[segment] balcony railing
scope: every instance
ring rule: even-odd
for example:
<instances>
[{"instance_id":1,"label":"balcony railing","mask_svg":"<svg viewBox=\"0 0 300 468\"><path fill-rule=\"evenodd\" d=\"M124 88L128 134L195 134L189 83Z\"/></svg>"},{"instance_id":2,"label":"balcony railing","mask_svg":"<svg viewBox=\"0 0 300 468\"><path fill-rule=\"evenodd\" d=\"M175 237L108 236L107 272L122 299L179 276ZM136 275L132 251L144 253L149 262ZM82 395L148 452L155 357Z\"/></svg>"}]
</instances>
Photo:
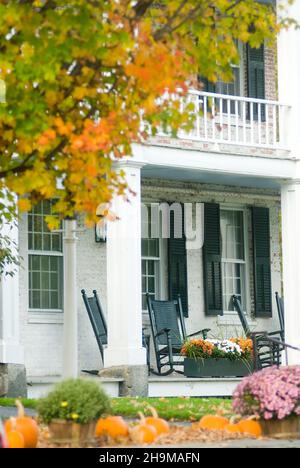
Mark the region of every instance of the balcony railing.
<instances>
[{"instance_id":1,"label":"balcony railing","mask_svg":"<svg viewBox=\"0 0 300 468\"><path fill-rule=\"evenodd\" d=\"M196 91L191 90L188 95L188 102L194 104L195 114L195 125L191 132L179 132L178 138L209 142L251 146L264 148L277 149L287 149L285 138L282 125L285 120L289 107L276 101L255 99Z\"/></svg>"}]
</instances>

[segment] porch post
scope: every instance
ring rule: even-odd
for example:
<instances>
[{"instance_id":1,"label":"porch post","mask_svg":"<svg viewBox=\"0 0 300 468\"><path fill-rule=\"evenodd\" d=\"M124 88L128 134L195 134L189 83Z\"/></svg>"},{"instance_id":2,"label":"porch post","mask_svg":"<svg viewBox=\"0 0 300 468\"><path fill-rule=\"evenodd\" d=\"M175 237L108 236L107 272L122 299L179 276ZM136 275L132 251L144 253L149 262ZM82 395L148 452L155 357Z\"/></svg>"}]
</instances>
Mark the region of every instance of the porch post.
<instances>
[{"instance_id":1,"label":"porch post","mask_svg":"<svg viewBox=\"0 0 300 468\"><path fill-rule=\"evenodd\" d=\"M280 102L286 105L290 105L290 108L285 111L282 110L280 130L282 142L291 149L292 154L296 159L300 159L300 134L299 130L300 114L300 89L299 85L300 67L300 56L299 52L300 44L300 30L293 26L283 30L279 33L277 42L278 46L278 97ZM291 5L288 4L288 0L277 0L279 18L283 14L300 22L300 2L296 1Z\"/></svg>"},{"instance_id":2,"label":"porch post","mask_svg":"<svg viewBox=\"0 0 300 468\"><path fill-rule=\"evenodd\" d=\"M127 160L118 164L118 169L124 173L129 187L134 193L128 202L123 196L116 197L113 203L112 211L119 217L116 221L108 222L107 243L107 299L108 345L104 352L104 360L105 368L111 368L121 375L133 372L131 385L136 388L136 393L143 393L138 382L145 375L146 363L146 352L142 345L142 312L141 289L141 169L142 165L136 162Z\"/></svg>"},{"instance_id":3,"label":"porch post","mask_svg":"<svg viewBox=\"0 0 300 468\"><path fill-rule=\"evenodd\" d=\"M26 372L24 365L24 352L20 342L19 319L19 270L17 266L14 276L6 276L4 273L0 279L0 363L7 365L7 384L8 395L13 397L18 396L27 396ZM19 233L18 226L14 224L4 224L0 235L7 236L15 243L16 256L18 254L17 250ZM1 374L0 376L0 388L1 386Z\"/></svg>"},{"instance_id":4,"label":"porch post","mask_svg":"<svg viewBox=\"0 0 300 468\"><path fill-rule=\"evenodd\" d=\"M286 30L282 30L278 37L278 79L279 101L290 106L285 116L281 116L281 133L287 147L291 150L290 157L295 160L295 178L283 184L281 190L282 212L282 243L283 265L283 280L285 315L286 331L286 342L300 348L300 241L300 134L299 130L300 114L300 89L299 85L300 65L299 49L300 45L300 30L292 26ZM292 5L288 5L288 0L281 0L277 1L278 9L278 15L282 14L281 7L285 7L284 14L300 22L300 2L296 1ZM300 364L300 352L288 350L289 364Z\"/></svg>"},{"instance_id":5,"label":"porch post","mask_svg":"<svg viewBox=\"0 0 300 468\"><path fill-rule=\"evenodd\" d=\"M77 293L76 270L77 260L76 243L77 245L76 228L77 225L76 220L70 219L65 221L64 246L64 317L63 340L63 378L76 378L78 375L78 330L77 307Z\"/></svg>"},{"instance_id":6,"label":"porch post","mask_svg":"<svg viewBox=\"0 0 300 468\"><path fill-rule=\"evenodd\" d=\"M282 204L282 238L283 268L284 300L285 312L286 342L300 348L300 254L300 178L290 183L283 184L281 192ZM300 364L300 352L289 350L288 354L289 360L289 364Z\"/></svg>"}]
</instances>

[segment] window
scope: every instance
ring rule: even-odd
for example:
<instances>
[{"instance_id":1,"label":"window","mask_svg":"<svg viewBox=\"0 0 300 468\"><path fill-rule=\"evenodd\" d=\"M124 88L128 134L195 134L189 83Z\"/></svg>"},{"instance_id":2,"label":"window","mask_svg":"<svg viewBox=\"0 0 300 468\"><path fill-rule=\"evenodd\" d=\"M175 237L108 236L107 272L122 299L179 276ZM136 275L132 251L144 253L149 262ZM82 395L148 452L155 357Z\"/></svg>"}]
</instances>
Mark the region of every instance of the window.
<instances>
[{"instance_id":1,"label":"window","mask_svg":"<svg viewBox=\"0 0 300 468\"><path fill-rule=\"evenodd\" d=\"M142 306L143 310L147 310L147 301L146 294L150 294L153 299L158 299L160 295L160 274L161 246L160 237L152 238L151 234L158 232L157 226L158 220L151 217L151 205L143 205L142 218Z\"/></svg>"},{"instance_id":2,"label":"window","mask_svg":"<svg viewBox=\"0 0 300 468\"><path fill-rule=\"evenodd\" d=\"M46 216L52 214L53 201L42 201L34 207L28 215L28 239L29 261L29 310L57 311L62 311L63 305L63 263L62 234L49 231L46 221Z\"/></svg>"},{"instance_id":3,"label":"window","mask_svg":"<svg viewBox=\"0 0 300 468\"><path fill-rule=\"evenodd\" d=\"M221 227L222 249L222 269L223 291L223 307L224 311L231 312L233 309L231 298L234 293L240 300L243 308L246 309L246 266L245 243L245 231L244 210L239 210L221 209Z\"/></svg>"},{"instance_id":4,"label":"window","mask_svg":"<svg viewBox=\"0 0 300 468\"><path fill-rule=\"evenodd\" d=\"M240 58L239 64L232 64L231 67L232 67L233 79L231 82L227 82L219 80L215 83L210 82L206 79L200 79L204 86L203 90L207 92L225 95L228 96L243 96L244 92L245 64L245 59L244 48L243 44L239 42L238 47ZM236 114L236 105L235 101L230 101L230 109L228 109L228 101L224 98L222 101L222 113L227 114L229 110L231 114ZM219 99L215 102L219 112L221 112ZM239 103L238 108L239 115L241 113L241 106Z\"/></svg>"}]
</instances>

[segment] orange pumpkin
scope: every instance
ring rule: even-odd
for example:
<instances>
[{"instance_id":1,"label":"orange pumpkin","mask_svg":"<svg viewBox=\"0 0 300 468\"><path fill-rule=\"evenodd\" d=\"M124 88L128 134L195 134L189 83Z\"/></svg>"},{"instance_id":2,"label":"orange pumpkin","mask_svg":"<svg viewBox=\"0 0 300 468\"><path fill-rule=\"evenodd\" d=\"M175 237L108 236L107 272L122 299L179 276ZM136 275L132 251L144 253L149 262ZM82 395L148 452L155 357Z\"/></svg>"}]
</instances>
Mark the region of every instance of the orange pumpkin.
<instances>
[{"instance_id":1,"label":"orange pumpkin","mask_svg":"<svg viewBox=\"0 0 300 468\"><path fill-rule=\"evenodd\" d=\"M157 412L154 407L150 407L150 410L152 414L152 417L147 417L145 420L147 425L153 426L156 430L158 435L164 434L165 433L169 433L170 429L168 422L161 418L160 419Z\"/></svg>"},{"instance_id":2,"label":"orange pumpkin","mask_svg":"<svg viewBox=\"0 0 300 468\"><path fill-rule=\"evenodd\" d=\"M36 448L38 442L38 438L39 432L37 422L32 418L25 415L24 407L21 402L17 399L16 404L18 411L18 415L15 419L15 423L8 419L5 423L5 430L7 434L15 430L23 435L24 439L25 448Z\"/></svg>"},{"instance_id":3,"label":"orange pumpkin","mask_svg":"<svg viewBox=\"0 0 300 468\"><path fill-rule=\"evenodd\" d=\"M20 449L25 448L25 444L24 437L21 432L17 431L9 431L6 437L7 439L8 447L11 449Z\"/></svg>"},{"instance_id":4,"label":"orange pumpkin","mask_svg":"<svg viewBox=\"0 0 300 468\"><path fill-rule=\"evenodd\" d=\"M244 419L246 420L242 420L238 423L240 430L243 434L247 434L252 436L258 438L262 436L262 428L259 422L252 419Z\"/></svg>"},{"instance_id":5,"label":"orange pumpkin","mask_svg":"<svg viewBox=\"0 0 300 468\"><path fill-rule=\"evenodd\" d=\"M126 437L129 432L128 426L122 417L118 416L113 416L103 419L99 419L96 426L96 436L99 437L103 435L107 435L114 439L120 437Z\"/></svg>"},{"instance_id":6,"label":"orange pumpkin","mask_svg":"<svg viewBox=\"0 0 300 468\"><path fill-rule=\"evenodd\" d=\"M200 421L197 427L205 430L216 431L221 431L225 429L225 427L229 425L229 421L227 418L220 416L208 415L203 417Z\"/></svg>"},{"instance_id":7,"label":"orange pumpkin","mask_svg":"<svg viewBox=\"0 0 300 468\"><path fill-rule=\"evenodd\" d=\"M228 424L225 428L226 432L233 433L240 433L242 432L240 427L239 424L229 423L231 424Z\"/></svg>"},{"instance_id":8,"label":"orange pumpkin","mask_svg":"<svg viewBox=\"0 0 300 468\"><path fill-rule=\"evenodd\" d=\"M139 415L141 420L140 423L131 430L131 437L134 442L141 444L152 444L156 440L158 435L157 431L155 427L149 424L147 424L145 417L140 412Z\"/></svg>"}]
</instances>

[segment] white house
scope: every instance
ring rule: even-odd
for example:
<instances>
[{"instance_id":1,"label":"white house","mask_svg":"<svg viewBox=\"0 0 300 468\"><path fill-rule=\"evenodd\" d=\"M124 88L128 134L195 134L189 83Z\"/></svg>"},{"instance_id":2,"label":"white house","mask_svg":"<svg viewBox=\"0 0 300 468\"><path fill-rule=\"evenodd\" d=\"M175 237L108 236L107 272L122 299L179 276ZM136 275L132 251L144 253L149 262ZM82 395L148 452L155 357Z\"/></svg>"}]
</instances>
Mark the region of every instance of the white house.
<instances>
[{"instance_id":1,"label":"white house","mask_svg":"<svg viewBox=\"0 0 300 468\"><path fill-rule=\"evenodd\" d=\"M148 378L146 370L146 353L142 345L142 326L149 326L145 300L146 292L158 299L169 299L181 293L188 331L210 328L215 336L228 335L241 327L229 301L233 293L239 295L252 327L257 330L277 330L279 325L274 292L284 296L286 320L286 342L300 347L300 95L300 30L289 29L278 36L278 51L265 46L255 50L240 45L241 65L234 69L234 81L229 84L219 82L213 86L207 82L205 91L191 91L189 97L202 111L201 117L197 117L194 130L189 134L182 133L175 139L162 134L141 145L134 145L134 156L120 163L120 167L126 172L129 185L136 194L129 204L121 199L115 200L115 209L121 220L107 224L107 242L96 242L94 230L85 228L81 221L68 223L69 233L49 233L43 218L51 209L49 202L43 202L21 219L15 233L23 263L15 277L2 280L0 299L0 363L10 364L10 372L21 372L25 364L30 395L40 394L41 389L62 376L64 364L72 367L72 373L104 367L80 292L84 288L89 294L96 288L108 321L108 345L105 351L104 363L107 387L114 395L121 380L132 379L127 386L137 389L141 381L149 383L149 395L206 394L224 395L230 393L236 382L223 381L182 383L183 379ZM196 225L198 230L204 233L204 244L196 246L184 238L174 250L171 239L142 239L142 203L147 206L164 203L193 206L193 210L185 214L186 232L195 228L197 204L204 208L204 215ZM300 21L300 0L290 7L290 15ZM289 352L289 363L300 363L300 353ZM71 261L77 258L74 277L63 273L72 271ZM70 294L74 288L78 297Z\"/></svg>"}]
</instances>

